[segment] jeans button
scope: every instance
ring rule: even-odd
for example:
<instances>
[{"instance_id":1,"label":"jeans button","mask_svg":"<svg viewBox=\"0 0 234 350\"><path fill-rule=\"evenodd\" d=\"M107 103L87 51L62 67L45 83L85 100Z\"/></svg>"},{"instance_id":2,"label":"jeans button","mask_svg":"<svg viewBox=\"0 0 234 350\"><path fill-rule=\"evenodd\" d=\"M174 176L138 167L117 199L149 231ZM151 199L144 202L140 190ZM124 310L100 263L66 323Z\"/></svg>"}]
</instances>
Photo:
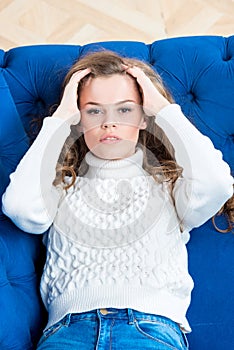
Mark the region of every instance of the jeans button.
<instances>
[{"instance_id":1,"label":"jeans button","mask_svg":"<svg viewBox=\"0 0 234 350\"><path fill-rule=\"evenodd\" d=\"M101 310L100 308L100 313L103 315L107 315L109 312L107 309L103 308Z\"/></svg>"}]
</instances>

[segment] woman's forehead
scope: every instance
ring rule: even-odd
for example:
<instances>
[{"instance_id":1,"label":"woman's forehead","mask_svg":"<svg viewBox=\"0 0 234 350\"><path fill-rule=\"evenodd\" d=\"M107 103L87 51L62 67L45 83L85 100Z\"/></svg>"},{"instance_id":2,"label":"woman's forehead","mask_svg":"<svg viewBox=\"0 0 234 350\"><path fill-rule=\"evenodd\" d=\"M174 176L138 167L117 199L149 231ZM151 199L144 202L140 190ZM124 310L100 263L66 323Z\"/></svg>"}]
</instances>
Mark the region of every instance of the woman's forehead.
<instances>
[{"instance_id":1,"label":"woman's forehead","mask_svg":"<svg viewBox=\"0 0 234 350\"><path fill-rule=\"evenodd\" d=\"M115 74L110 76L102 76L88 79L82 86L80 93L80 104L84 106L86 104L90 102L94 103L95 102L102 104L114 104L120 101L128 100L132 100L136 103L140 103L140 96L138 88L136 83L133 78L126 74Z\"/></svg>"}]
</instances>

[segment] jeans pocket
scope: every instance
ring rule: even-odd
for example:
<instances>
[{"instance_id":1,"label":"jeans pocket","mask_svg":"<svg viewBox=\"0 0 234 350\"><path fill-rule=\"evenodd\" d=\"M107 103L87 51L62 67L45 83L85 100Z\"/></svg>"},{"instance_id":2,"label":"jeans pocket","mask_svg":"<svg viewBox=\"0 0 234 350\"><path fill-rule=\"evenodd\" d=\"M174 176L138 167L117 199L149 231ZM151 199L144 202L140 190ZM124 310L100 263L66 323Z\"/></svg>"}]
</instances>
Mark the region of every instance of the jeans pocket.
<instances>
[{"instance_id":1,"label":"jeans pocket","mask_svg":"<svg viewBox=\"0 0 234 350\"><path fill-rule=\"evenodd\" d=\"M47 329L43 331L43 334L39 341L38 346L37 344L37 349L51 336L55 334L63 327L63 323L62 322L58 322L56 323Z\"/></svg>"},{"instance_id":2,"label":"jeans pocket","mask_svg":"<svg viewBox=\"0 0 234 350\"><path fill-rule=\"evenodd\" d=\"M184 350L187 349L183 336L182 332L178 328L178 332L174 327L169 324L171 323L162 322L154 320L140 319L135 319L134 323L137 330L139 332L144 336L160 344L160 349Z\"/></svg>"}]
</instances>

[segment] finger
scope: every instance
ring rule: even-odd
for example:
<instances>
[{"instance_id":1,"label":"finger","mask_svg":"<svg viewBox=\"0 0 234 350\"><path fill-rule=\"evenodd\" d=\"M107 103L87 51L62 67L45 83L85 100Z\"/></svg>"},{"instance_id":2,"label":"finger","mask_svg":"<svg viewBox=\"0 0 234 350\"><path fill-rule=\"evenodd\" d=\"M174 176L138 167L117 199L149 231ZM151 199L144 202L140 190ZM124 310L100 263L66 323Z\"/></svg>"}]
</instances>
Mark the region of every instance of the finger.
<instances>
[{"instance_id":1,"label":"finger","mask_svg":"<svg viewBox=\"0 0 234 350\"><path fill-rule=\"evenodd\" d=\"M73 95L75 98L77 94L77 88L79 84L79 83L82 79L83 78L91 72L91 70L90 68L86 68L86 69L79 71L75 72L71 77L68 83L65 88L64 95L64 96L69 95L67 96Z\"/></svg>"},{"instance_id":2,"label":"finger","mask_svg":"<svg viewBox=\"0 0 234 350\"><path fill-rule=\"evenodd\" d=\"M134 66L131 67L126 64L122 64L123 67L126 72L130 75L138 80L139 82L143 80L142 79L146 77L145 73L138 67Z\"/></svg>"},{"instance_id":3,"label":"finger","mask_svg":"<svg viewBox=\"0 0 234 350\"><path fill-rule=\"evenodd\" d=\"M121 65L125 71L126 70L129 68L131 68L126 64L121 64Z\"/></svg>"},{"instance_id":4,"label":"finger","mask_svg":"<svg viewBox=\"0 0 234 350\"><path fill-rule=\"evenodd\" d=\"M141 94L143 92L147 85L147 78L148 78L145 74L140 68L136 67L131 67L127 69L126 72L138 82Z\"/></svg>"},{"instance_id":5,"label":"finger","mask_svg":"<svg viewBox=\"0 0 234 350\"><path fill-rule=\"evenodd\" d=\"M74 82L79 83L82 78L83 78L91 72L91 69L90 68L86 68L86 69L79 71L75 72L72 76L70 80L72 82Z\"/></svg>"}]
</instances>

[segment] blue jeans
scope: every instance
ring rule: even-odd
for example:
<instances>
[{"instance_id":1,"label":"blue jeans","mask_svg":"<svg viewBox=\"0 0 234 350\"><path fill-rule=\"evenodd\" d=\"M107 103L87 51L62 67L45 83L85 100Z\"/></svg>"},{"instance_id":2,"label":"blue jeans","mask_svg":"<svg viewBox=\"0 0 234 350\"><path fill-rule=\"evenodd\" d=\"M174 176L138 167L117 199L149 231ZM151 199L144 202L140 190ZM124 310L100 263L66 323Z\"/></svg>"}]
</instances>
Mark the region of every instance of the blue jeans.
<instances>
[{"instance_id":1,"label":"blue jeans","mask_svg":"<svg viewBox=\"0 0 234 350\"><path fill-rule=\"evenodd\" d=\"M66 315L63 319L45 331L38 344L37 350L53 349L60 350L92 350L96 349L101 350L133 350L142 349L146 350L150 349L167 350L183 350L188 349L187 341L185 336L176 323L165 317L148 314L129 309L117 309L109 308L107 309L100 309L82 313Z\"/></svg>"}]
</instances>

